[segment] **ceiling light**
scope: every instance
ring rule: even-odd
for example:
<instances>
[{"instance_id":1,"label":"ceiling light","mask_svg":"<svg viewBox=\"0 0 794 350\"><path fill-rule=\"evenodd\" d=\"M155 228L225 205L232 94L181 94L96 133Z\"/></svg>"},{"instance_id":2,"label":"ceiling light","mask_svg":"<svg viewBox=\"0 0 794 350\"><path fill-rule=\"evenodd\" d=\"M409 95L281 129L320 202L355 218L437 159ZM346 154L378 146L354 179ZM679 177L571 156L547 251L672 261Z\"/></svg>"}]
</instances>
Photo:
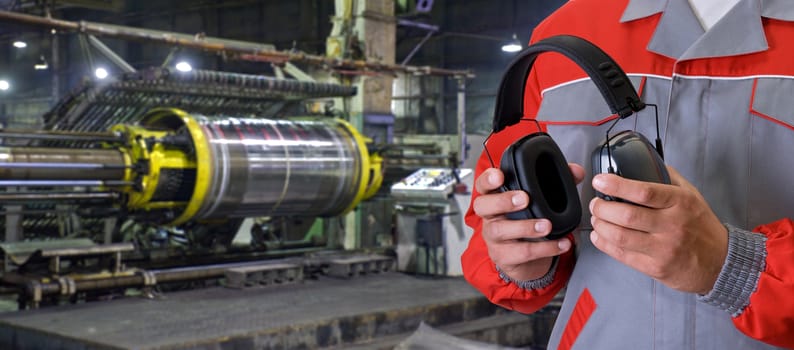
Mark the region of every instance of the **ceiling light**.
<instances>
[{"instance_id":1,"label":"ceiling light","mask_svg":"<svg viewBox=\"0 0 794 350\"><path fill-rule=\"evenodd\" d=\"M176 69L181 72L188 72L192 71L193 68L192 67L188 62L184 61L179 61L175 66Z\"/></svg>"},{"instance_id":2,"label":"ceiling light","mask_svg":"<svg viewBox=\"0 0 794 350\"><path fill-rule=\"evenodd\" d=\"M12 45L16 48L23 48L27 47L27 43L23 41L14 41Z\"/></svg>"},{"instance_id":3,"label":"ceiling light","mask_svg":"<svg viewBox=\"0 0 794 350\"><path fill-rule=\"evenodd\" d=\"M34 69L37 70L44 70L48 69L48 64L44 56L45 55L40 55L40 57L38 61L34 64Z\"/></svg>"},{"instance_id":4,"label":"ceiling light","mask_svg":"<svg viewBox=\"0 0 794 350\"><path fill-rule=\"evenodd\" d=\"M100 68L102 67L95 69L95 75L99 80L107 78L109 74L107 70L104 68Z\"/></svg>"},{"instance_id":5,"label":"ceiling light","mask_svg":"<svg viewBox=\"0 0 794 350\"><path fill-rule=\"evenodd\" d=\"M516 34L515 35L514 33L512 38L509 42L502 46L502 51L511 53L520 51L524 48L523 47L522 43L518 40Z\"/></svg>"},{"instance_id":6,"label":"ceiling light","mask_svg":"<svg viewBox=\"0 0 794 350\"><path fill-rule=\"evenodd\" d=\"M6 91L10 89L10 83L6 80L0 80L0 91Z\"/></svg>"}]
</instances>

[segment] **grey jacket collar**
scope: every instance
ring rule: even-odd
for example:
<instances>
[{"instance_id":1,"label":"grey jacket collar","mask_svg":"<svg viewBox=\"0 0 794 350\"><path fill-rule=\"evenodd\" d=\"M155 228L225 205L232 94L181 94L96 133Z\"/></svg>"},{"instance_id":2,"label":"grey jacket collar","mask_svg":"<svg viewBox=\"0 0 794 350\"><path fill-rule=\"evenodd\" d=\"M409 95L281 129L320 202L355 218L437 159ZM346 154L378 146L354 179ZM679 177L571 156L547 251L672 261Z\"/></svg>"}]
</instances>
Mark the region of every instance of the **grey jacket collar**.
<instances>
[{"instance_id":1,"label":"grey jacket collar","mask_svg":"<svg viewBox=\"0 0 794 350\"><path fill-rule=\"evenodd\" d=\"M794 0L742 0L705 34L703 30L686 0L630 0L621 18L622 23L644 18L661 12L662 16L647 47L649 51L680 60L689 59L730 56L758 52L769 49L760 17L786 21L794 21Z\"/></svg>"}]
</instances>

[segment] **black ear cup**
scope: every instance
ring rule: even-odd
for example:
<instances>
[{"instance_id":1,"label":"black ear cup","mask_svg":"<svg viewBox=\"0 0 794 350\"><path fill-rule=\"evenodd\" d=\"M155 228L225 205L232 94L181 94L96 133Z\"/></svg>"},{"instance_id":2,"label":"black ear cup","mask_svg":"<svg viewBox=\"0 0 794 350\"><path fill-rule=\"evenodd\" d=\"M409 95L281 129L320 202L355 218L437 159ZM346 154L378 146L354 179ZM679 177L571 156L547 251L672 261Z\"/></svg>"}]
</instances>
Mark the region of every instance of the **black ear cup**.
<instances>
[{"instance_id":1,"label":"black ear cup","mask_svg":"<svg viewBox=\"0 0 794 350\"><path fill-rule=\"evenodd\" d=\"M507 218L517 220L540 218L546 218L552 222L552 232L544 238L550 240L561 238L569 233L579 225L581 218L581 204L575 182L567 162L559 147L547 133L538 132L524 137L511 145L505 150L501 159L500 166L505 178L503 191L520 190L527 192L530 198L530 203L526 209L507 214Z\"/></svg>"},{"instance_id":2,"label":"black ear cup","mask_svg":"<svg viewBox=\"0 0 794 350\"><path fill-rule=\"evenodd\" d=\"M642 181L666 184L671 183L668 171L661 156L657 150L645 136L635 131L626 130L614 135L594 149L591 156L593 174L612 173L625 178ZM619 198L615 198L596 191L598 197L606 200L623 201Z\"/></svg>"}]
</instances>

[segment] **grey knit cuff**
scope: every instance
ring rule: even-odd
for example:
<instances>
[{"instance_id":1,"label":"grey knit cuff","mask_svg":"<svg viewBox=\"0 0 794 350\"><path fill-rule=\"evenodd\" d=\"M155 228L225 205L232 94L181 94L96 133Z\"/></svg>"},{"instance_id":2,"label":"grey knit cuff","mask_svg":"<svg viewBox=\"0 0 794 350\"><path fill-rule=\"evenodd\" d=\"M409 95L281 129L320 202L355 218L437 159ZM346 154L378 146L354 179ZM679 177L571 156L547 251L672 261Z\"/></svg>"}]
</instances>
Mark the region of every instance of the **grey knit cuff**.
<instances>
[{"instance_id":1,"label":"grey knit cuff","mask_svg":"<svg viewBox=\"0 0 794 350\"><path fill-rule=\"evenodd\" d=\"M496 266L496 270L497 270L501 279L508 283L514 283L518 286L523 289L530 290L542 289L548 286L553 282L559 259L555 256L550 267L548 272L543 276L537 279L519 281L511 278L498 267L500 266Z\"/></svg>"},{"instance_id":2,"label":"grey knit cuff","mask_svg":"<svg viewBox=\"0 0 794 350\"><path fill-rule=\"evenodd\" d=\"M731 314L732 317L738 317L748 305L751 294L755 292L761 272L765 270L766 256L766 236L727 225L729 237L727 257L713 288L707 295L698 295L698 300L715 306Z\"/></svg>"}]
</instances>

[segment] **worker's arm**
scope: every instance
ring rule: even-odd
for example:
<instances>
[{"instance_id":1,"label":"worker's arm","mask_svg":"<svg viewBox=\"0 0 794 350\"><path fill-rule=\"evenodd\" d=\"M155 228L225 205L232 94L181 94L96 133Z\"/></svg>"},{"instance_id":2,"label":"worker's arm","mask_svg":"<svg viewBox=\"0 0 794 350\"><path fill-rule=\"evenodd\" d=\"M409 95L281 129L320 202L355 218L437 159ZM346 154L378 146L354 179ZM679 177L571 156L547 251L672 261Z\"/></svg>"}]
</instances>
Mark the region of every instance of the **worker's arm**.
<instances>
[{"instance_id":1,"label":"worker's arm","mask_svg":"<svg viewBox=\"0 0 794 350\"><path fill-rule=\"evenodd\" d=\"M752 232L729 226L729 244L728 255L716 283L711 292L704 296L700 297L701 301L712 304L730 313L737 328L748 336L766 343L787 348L794 348L794 222L790 219L784 219L757 227Z\"/></svg>"},{"instance_id":2,"label":"worker's arm","mask_svg":"<svg viewBox=\"0 0 794 350\"><path fill-rule=\"evenodd\" d=\"M543 276L530 280L514 280L499 271L489 255L487 246L482 236L482 219L475 214L470 207L466 217L466 223L474 229L474 233L461 259L464 276L470 284L479 290L493 303L509 309L524 313L531 313L545 306L566 284L572 272L574 263L573 247L569 248L567 252L557 257ZM522 244L534 244L528 242Z\"/></svg>"}]
</instances>

